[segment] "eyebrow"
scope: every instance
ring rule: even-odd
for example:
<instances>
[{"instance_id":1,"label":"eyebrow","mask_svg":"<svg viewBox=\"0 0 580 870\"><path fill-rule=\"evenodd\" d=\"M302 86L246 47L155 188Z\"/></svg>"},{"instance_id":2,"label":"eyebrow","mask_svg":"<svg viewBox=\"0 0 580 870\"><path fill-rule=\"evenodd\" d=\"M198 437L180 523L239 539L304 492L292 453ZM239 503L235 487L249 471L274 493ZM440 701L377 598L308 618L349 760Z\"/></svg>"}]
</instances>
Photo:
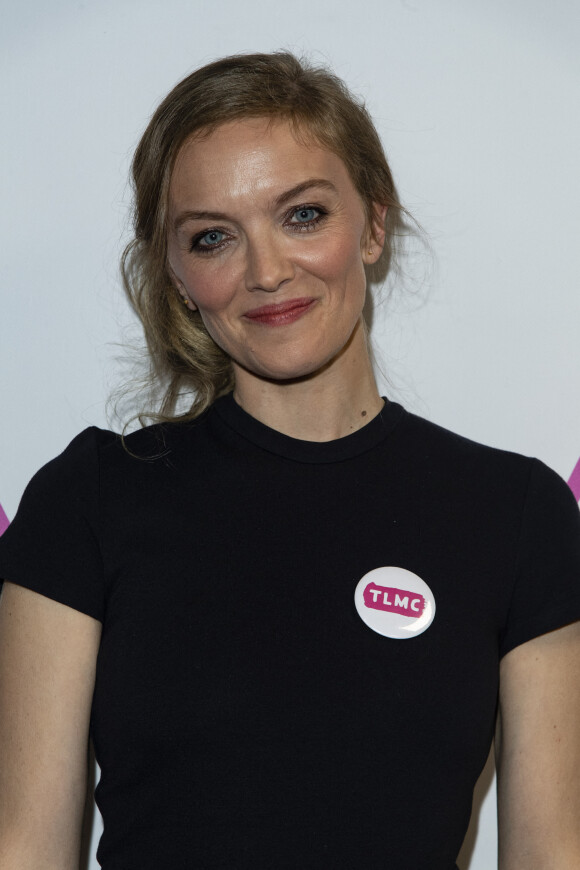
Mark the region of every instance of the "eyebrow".
<instances>
[{"instance_id":1,"label":"eyebrow","mask_svg":"<svg viewBox=\"0 0 580 870\"><path fill-rule=\"evenodd\" d=\"M280 207L301 194L314 187L328 190L336 193L337 190L334 184L328 180L321 178L311 178L300 183L294 187L278 196L275 201L275 206Z\"/></svg>"},{"instance_id":2,"label":"eyebrow","mask_svg":"<svg viewBox=\"0 0 580 870\"><path fill-rule=\"evenodd\" d=\"M333 183L326 179L320 178L310 178L279 195L274 201L274 207L278 208L286 204L296 197L313 188L319 188L328 190L337 194L337 189ZM196 220L226 221L231 219L227 214L220 212L192 210L187 210L179 214L172 225L175 233L181 228L181 226L189 221Z\"/></svg>"}]
</instances>

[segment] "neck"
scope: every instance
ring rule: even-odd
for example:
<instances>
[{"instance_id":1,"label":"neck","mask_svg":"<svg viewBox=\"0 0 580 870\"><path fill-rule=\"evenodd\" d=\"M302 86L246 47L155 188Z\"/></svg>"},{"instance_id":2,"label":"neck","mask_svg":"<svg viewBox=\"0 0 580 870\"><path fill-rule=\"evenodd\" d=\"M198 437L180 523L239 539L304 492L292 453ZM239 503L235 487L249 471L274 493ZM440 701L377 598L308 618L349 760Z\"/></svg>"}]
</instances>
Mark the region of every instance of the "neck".
<instances>
[{"instance_id":1,"label":"neck","mask_svg":"<svg viewBox=\"0 0 580 870\"><path fill-rule=\"evenodd\" d=\"M363 427L381 411L383 403L377 388L362 327L353 337L354 341L345 359L334 359L321 371L307 377L288 381L274 381L260 378L244 370L237 370L234 399L249 414L271 428L297 439L322 442L343 437Z\"/></svg>"}]
</instances>

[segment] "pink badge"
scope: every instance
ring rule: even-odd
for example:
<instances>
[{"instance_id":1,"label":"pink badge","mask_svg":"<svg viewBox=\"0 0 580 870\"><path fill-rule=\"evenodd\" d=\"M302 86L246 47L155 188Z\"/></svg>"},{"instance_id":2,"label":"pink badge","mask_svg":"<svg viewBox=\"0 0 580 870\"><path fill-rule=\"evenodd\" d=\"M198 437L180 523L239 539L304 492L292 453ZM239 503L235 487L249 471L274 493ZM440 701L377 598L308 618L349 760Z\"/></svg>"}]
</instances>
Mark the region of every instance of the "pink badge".
<instances>
[{"instance_id":1,"label":"pink badge","mask_svg":"<svg viewBox=\"0 0 580 870\"><path fill-rule=\"evenodd\" d=\"M378 634L395 639L407 639L423 633L431 624L435 616L435 599L432 591L424 580L412 572L400 567L390 566L375 569L367 573L358 583L355 592L355 605L358 613L364 623Z\"/></svg>"}]
</instances>

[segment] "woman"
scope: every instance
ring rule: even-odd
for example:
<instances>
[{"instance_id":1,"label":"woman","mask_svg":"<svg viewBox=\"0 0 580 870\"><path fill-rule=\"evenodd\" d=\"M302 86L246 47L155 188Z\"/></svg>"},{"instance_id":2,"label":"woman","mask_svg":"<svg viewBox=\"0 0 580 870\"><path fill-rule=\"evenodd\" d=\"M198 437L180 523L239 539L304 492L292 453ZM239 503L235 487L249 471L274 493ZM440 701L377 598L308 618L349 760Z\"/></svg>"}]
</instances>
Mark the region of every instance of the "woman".
<instances>
[{"instance_id":1,"label":"woman","mask_svg":"<svg viewBox=\"0 0 580 870\"><path fill-rule=\"evenodd\" d=\"M157 423L125 438L90 428L34 478L0 547L0 574L6 581L0 608L0 860L2 868L73 868L77 862L90 727L102 773L96 796L105 822L98 857L105 870L160 868L374 868L452 870L469 820L472 791L496 731L499 782L500 868L577 868L580 859L579 814L580 533L577 507L565 484L539 462L478 445L419 419L378 395L362 315L368 270L385 271L401 210L378 137L367 114L332 75L282 53L227 58L195 72L174 89L155 113L134 157L136 238L123 259L127 289L144 326L155 373L167 385ZM186 390L195 391L188 414L175 413Z\"/></svg>"}]
</instances>

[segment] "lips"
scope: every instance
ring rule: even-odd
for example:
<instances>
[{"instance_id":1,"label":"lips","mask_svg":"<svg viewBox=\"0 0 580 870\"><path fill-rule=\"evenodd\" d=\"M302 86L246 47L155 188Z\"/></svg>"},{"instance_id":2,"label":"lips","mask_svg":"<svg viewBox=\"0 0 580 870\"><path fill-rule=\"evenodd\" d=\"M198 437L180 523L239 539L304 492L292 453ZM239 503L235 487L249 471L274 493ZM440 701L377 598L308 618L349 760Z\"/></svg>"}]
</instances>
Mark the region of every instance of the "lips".
<instances>
[{"instance_id":1,"label":"lips","mask_svg":"<svg viewBox=\"0 0 580 870\"><path fill-rule=\"evenodd\" d=\"M298 319L309 310L314 305L316 300L309 297L285 301L281 303L268 305L253 309L245 313L244 317L252 322L270 325L285 325Z\"/></svg>"}]
</instances>

